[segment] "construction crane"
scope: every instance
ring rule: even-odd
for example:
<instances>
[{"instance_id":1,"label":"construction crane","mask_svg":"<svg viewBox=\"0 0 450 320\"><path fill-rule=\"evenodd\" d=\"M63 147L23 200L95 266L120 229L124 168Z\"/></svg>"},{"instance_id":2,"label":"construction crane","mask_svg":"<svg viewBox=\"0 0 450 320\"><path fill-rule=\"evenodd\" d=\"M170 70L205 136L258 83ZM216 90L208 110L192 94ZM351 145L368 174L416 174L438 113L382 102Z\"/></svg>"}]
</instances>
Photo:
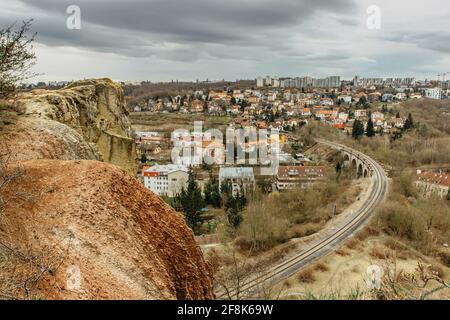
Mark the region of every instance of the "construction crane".
<instances>
[{"instance_id":1,"label":"construction crane","mask_svg":"<svg viewBox=\"0 0 450 320\"><path fill-rule=\"evenodd\" d=\"M438 85L439 83L441 84L441 88L444 89L445 79L448 74L450 74L450 72L445 72L437 75L438 77ZM442 81L440 81L440 77L442 77Z\"/></svg>"},{"instance_id":2,"label":"construction crane","mask_svg":"<svg viewBox=\"0 0 450 320\"><path fill-rule=\"evenodd\" d=\"M445 72L443 75L443 87L444 85L446 75L450 74L450 72ZM450 88L450 83L446 83L446 87L445 87L446 89Z\"/></svg>"}]
</instances>

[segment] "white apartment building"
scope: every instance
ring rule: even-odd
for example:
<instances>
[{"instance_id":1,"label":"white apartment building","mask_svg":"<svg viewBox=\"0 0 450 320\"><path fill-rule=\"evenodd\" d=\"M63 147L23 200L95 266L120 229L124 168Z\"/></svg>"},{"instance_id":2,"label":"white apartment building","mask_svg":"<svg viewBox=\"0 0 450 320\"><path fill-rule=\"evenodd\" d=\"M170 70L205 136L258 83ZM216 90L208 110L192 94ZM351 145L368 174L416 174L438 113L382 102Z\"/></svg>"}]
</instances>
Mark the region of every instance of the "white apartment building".
<instances>
[{"instance_id":1,"label":"white apartment building","mask_svg":"<svg viewBox=\"0 0 450 320\"><path fill-rule=\"evenodd\" d=\"M221 187L227 180L231 182L232 186L232 192L234 196L235 196L241 192L246 192L247 190L251 190L255 188L255 178L254 173L252 167L221 167L219 173L219 183Z\"/></svg>"},{"instance_id":2,"label":"white apartment building","mask_svg":"<svg viewBox=\"0 0 450 320\"><path fill-rule=\"evenodd\" d=\"M416 185L420 191L427 196L429 196L434 193L443 198L447 196L450 188L450 174L441 171L437 172L417 170L417 174Z\"/></svg>"},{"instance_id":3,"label":"white apartment building","mask_svg":"<svg viewBox=\"0 0 450 320\"><path fill-rule=\"evenodd\" d=\"M257 80L257 87L264 87L265 83L265 79L262 77L258 77Z\"/></svg>"},{"instance_id":4,"label":"white apartment building","mask_svg":"<svg viewBox=\"0 0 450 320\"><path fill-rule=\"evenodd\" d=\"M166 196L173 197L180 193L182 188L186 186L189 176L187 167L182 165L177 165L172 164L168 165L156 165L151 167L144 172L144 183L145 187L160 196Z\"/></svg>"},{"instance_id":5,"label":"white apartment building","mask_svg":"<svg viewBox=\"0 0 450 320\"><path fill-rule=\"evenodd\" d=\"M438 87L434 87L436 88L430 88L425 90L425 97L436 100L441 100L443 95L442 89Z\"/></svg>"}]
</instances>

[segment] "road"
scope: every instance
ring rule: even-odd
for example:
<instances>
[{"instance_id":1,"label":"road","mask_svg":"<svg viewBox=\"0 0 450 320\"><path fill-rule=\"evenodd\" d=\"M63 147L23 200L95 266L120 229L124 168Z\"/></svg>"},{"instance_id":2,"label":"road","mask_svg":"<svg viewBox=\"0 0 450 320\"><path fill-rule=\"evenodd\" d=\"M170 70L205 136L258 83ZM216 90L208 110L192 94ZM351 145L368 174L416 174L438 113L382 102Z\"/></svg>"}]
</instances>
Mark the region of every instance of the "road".
<instances>
[{"instance_id":1,"label":"road","mask_svg":"<svg viewBox=\"0 0 450 320\"><path fill-rule=\"evenodd\" d=\"M348 151L367 163L371 166L372 172L371 191L365 202L342 222L338 225L333 233L317 240L295 256L277 265L266 271L243 282L239 289L234 288L230 289L228 293L221 291L217 293L218 299L225 299L256 295L259 291L264 290L295 274L300 270L339 247L347 239L357 230L361 228L368 220L377 207L382 203L387 193L389 181L385 172L381 166L374 160L368 156L358 151L336 143L320 139L316 139L317 142L338 150Z\"/></svg>"}]
</instances>

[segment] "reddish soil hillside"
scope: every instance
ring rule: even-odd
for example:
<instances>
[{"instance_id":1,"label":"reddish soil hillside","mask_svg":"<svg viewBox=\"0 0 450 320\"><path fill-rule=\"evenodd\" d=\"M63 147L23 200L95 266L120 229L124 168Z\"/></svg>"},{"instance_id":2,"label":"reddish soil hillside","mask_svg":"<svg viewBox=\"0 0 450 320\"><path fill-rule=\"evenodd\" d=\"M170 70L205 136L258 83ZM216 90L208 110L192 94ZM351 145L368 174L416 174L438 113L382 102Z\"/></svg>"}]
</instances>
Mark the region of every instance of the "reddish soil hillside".
<instances>
[{"instance_id":1,"label":"reddish soil hillside","mask_svg":"<svg viewBox=\"0 0 450 320\"><path fill-rule=\"evenodd\" d=\"M4 190L3 197L6 204L0 229L0 234L10 247L22 253L32 255L53 263L53 267L45 273L35 290L34 298L55 299L201 299L213 298L212 283L201 252L194 240L193 234L186 226L182 217L155 195L146 189L136 180L117 167L96 161L33 160L20 164L24 173ZM67 282L70 277L67 273L69 266L77 266L81 272L81 287L73 289ZM15 295L22 296L22 288L17 288Z\"/></svg>"}]
</instances>

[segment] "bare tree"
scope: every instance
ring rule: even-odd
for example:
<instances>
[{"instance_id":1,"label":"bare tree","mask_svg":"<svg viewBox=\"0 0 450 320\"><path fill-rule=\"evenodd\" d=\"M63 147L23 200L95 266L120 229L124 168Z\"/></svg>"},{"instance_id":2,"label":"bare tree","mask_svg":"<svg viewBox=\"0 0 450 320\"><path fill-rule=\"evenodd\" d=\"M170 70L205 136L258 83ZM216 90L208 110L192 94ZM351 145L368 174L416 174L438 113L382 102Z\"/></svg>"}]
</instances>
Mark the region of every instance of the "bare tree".
<instances>
[{"instance_id":1,"label":"bare tree","mask_svg":"<svg viewBox=\"0 0 450 320\"><path fill-rule=\"evenodd\" d=\"M62 241L51 246L47 246L40 248L35 248L30 245L24 248L20 248L4 242L0 240L0 254L3 261L1 264L2 270L0 273L0 299L17 300L32 300L46 297L39 291L39 287L45 279L52 287L59 287L55 277L56 274L68 256L71 246L71 242L69 238L69 243L64 251L61 252L56 248L62 245Z\"/></svg>"},{"instance_id":2,"label":"bare tree","mask_svg":"<svg viewBox=\"0 0 450 320\"><path fill-rule=\"evenodd\" d=\"M57 271L64 261L70 249L70 238L66 249L62 251L57 250L57 247L64 246L62 242L48 246L38 247L29 243L24 238L24 241L12 241L12 235L10 231L10 224L8 220L4 215L4 211L8 204L6 200L5 192L12 192L7 189L8 185L21 177L23 173L23 169L11 160L15 157L5 141L0 141L0 299L10 299L14 300L23 299L33 299L42 298L38 293L38 288L44 279L55 275ZM14 199L29 199L31 195L24 195L17 192L8 197ZM52 285L57 286L56 280Z\"/></svg>"},{"instance_id":3,"label":"bare tree","mask_svg":"<svg viewBox=\"0 0 450 320\"><path fill-rule=\"evenodd\" d=\"M20 167L16 166L14 168L11 164L12 153L6 142L0 140L0 218L6 204L3 198L2 193L8 184L22 175L22 171Z\"/></svg>"},{"instance_id":4,"label":"bare tree","mask_svg":"<svg viewBox=\"0 0 450 320\"><path fill-rule=\"evenodd\" d=\"M28 21L23 21L21 26L17 27L17 24L15 23L0 30L0 99L4 99L9 98L15 94L17 85L21 82L34 76L34 74L30 72L30 69L35 63L36 56L33 50L32 42L34 41L35 35L27 36L31 28L32 20Z\"/></svg>"},{"instance_id":5,"label":"bare tree","mask_svg":"<svg viewBox=\"0 0 450 320\"><path fill-rule=\"evenodd\" d=\"M425 299L432 294L442 290L450 290L450 284L445 282L439 273L435 271L431 265L427 265L419 261L414 272L406 272L398 267L397 260L395 256L384 259L383 274L381 281L381 285L379 289L375 289L372 293L376 299L386 300L409 299ZM434 282L440 286L431 289L428 287Z\"/></svg>"},{"instance_id":6,"label":"bare tree","mask_svg":"<svg viewBox=\"0 0 450 320\"><path fill-rule=\"evenodd\" d=\"M252 259L252 254L239 255L234 248L226 248L225 255L220 256L214 251L208 260L213 264L212 268L216 291L218 298L229 300L262 299L279 299L284 288L280 286L276 286L268 281L262 281L250 289L248 288L248 284L253 280L263 276L267 267L265 262L260 259Z\"/></svg>"}]
</instances>

